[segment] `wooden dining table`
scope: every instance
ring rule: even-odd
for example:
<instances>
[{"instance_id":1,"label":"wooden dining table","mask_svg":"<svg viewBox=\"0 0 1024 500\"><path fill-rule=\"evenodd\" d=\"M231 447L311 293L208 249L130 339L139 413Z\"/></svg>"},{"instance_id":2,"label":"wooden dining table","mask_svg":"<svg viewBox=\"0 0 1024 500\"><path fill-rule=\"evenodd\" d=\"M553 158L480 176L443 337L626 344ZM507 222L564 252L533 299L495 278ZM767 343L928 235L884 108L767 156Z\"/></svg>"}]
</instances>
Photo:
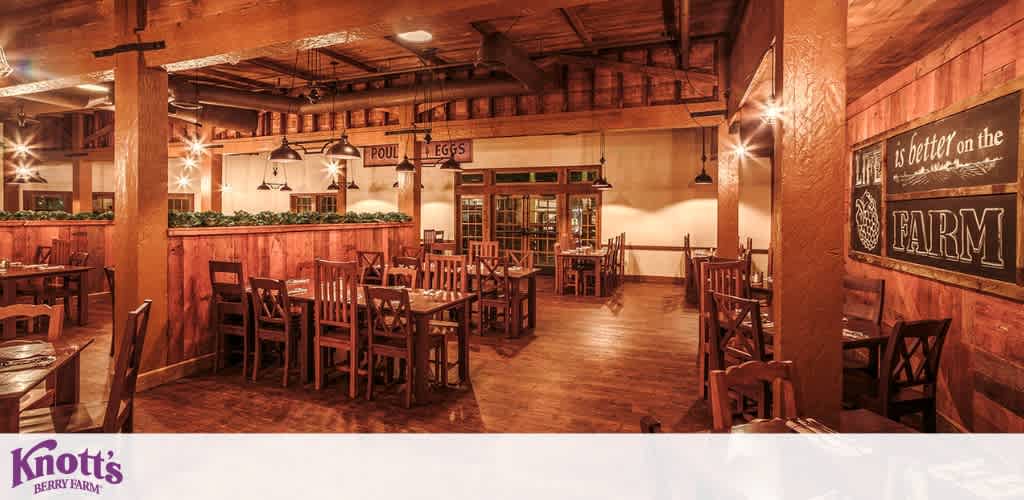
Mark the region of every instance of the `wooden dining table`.
<instances>
[{"instance_id":1,"label":"wooden dining table","mask_svg":"<svg viewBox=\"0 0 1024 500\"><path fill-rule=\"evenodd\" d=\"M82 286L78 286L77 305L78 325L85 325L88 321L88 290L84 285L86 281L84 274L95 269L94 267L61 265L62 266L32 265L12 267L0 270L0 286L3 294L0 300L0 307L15 304L17 300L17 282L31 279L69 277L78 277ZM3 334L0 340L10 340L16 337L14 320L5 320Z\"/></svg>"},{"instance_id":2,"label":"wooden dining table","mask_svg":"<svg viewBox=\"0 0 1024 500\"><path fill-rule=\"evenodd\" d=\"M512 317L517 319L511 323L509 334L510 338L519 338L523 332L521 325L522 311L523 288L521 284L525 279L527 285L525 290L528 310L527 329L532 331L536 326L537 316L536 312L537 300L537 277L542 270L538 268L507 267L507 274L511 293ZM477 281L477 285L473 289L479 289L478 267L470 265L467 268L467 274L471 281ZM501 270L495 271L500 274Z\"/></svg>"},{"instance_id":3,"label":"wooden dining table","mask_svg":"<svg viewBox=\"0 0 1024 500\"><path fill-rule=\"evenodd\" d=\"M23 397L46 380L50 375L55 375L56 384L54 398L55 404L73 404L79 402L80 388L80 356L82 351L93 343L93 339L72 341L62 340L52 342L54 361L48 365L22 369L0 366L0 433L19 433L19 424L20 402ZM0 342L0 349L21 348L33 345L24 341Z\"/></svg>"},{"instance_id":4,"label":"wooden dining table","mask_svg":"<svg viewBox=\"0 0 1024 500\"><path fill-rule=\"evenodd\" d=\"M560 269L565 269L565 261L574 260L581 260L593 263L595 274L595 295L599 297L603 296L602 276L603 278L609 255L609 247L584 249L561 250L555 257L560 260ZM561 276L556 274L556 289L560 295L563 289Z\"/></svg>"},{"instance_id":5,"label":"wooden dining table","mask_svg":"<svg viewBox=\"0 0 1024 500\"><path fill-rule=\"evenodd\" d=\"M427 402L430 398L428 384L425 375L429 368L429 323L437 313L453 310L460 326L458 335L459 369L459 380L462 385L470 385L469 364L469 324L470 302L476 297L473 293L420 289L410 289L410 307L416 326L414 333L414 367L413 388L414 396L418 402ZM313 310L315 298L311 279L297 279L287 281L291 301L302 309L300 327L299 362L303 384L313 381ZM365 310L366 304L363 289L359 288L357 294L360 308Z\"/></svg>"},{"instance_id":6,"label":"wooden dining table","mask_svg":"<svg viewBox=\"0 0 1024 500\"><path fill-rule=\"evenodd\" d=\"M915 429L865 409L858 409L854 410L841 410L840 416L839 432L846 433L918 433ZM756 419L750 422L732 427L731 433L755 434L760 433L805 433L806 426L800 422L807 419L776 419Z\"/></svg>"}]
</instances>

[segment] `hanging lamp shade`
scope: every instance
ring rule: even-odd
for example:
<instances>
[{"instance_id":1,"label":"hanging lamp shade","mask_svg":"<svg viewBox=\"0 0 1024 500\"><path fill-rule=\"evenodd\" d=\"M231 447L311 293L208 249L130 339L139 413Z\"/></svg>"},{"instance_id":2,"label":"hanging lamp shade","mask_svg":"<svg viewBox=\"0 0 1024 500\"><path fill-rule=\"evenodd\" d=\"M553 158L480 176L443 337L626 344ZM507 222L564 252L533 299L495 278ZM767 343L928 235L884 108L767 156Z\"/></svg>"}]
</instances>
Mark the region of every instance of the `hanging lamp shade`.
<instances>
[{"instance_id":1,"label":"hanging lamp shade","mask_svg":"<svg viewBox=\"0 0 1024 500\"><path fill-rule=\"evenodd\" d=\"M706 185L713 184L713 180L711 176L707 174L706 169L702 166L701 172L694 178L694 183L700 185Z\"/></svg>"},{"instance_id":2,"label":"hanging lamp shade","mask_svg":"<svg viewBox=\"0 0 1024 500\"><path fill-rule=\"evenodd\" d=\"M463 169L460 163L455 159L453 154L446 159L442 162L439 168L441 170L452 172L462 172Z\"/></svg>"},{"instance_id":3,"label":"hanging lamp shade","mask_svg":"<svg viewBox=\"0 0 1024 500\"><path fill-rule=\"evenodd\" d=\"M415 167L413 163L408 159L407 154L400 163L396 167L396 172L403 173L415 172Z\"/></svg>"},{"instance_id":4,"label":"hanging lamp shade","mask_svg":"<svg viewBox=\"0 0 1024 500\"><path fill-rule=\"evenodd\" d=\"M332 182L328 185L326 189L330 191L336 191L340 190L340 187L336 180L332 180Z\"/></svg>"},{"instance_id":5,"label":"hanging lamp shade","mask_svg":"<svg viewBox=\"0 0 1024 500\"><path fill-rule=\"evenodd\" d=\"M269 160L276 163L285 163L302 161L302 156L294 149L290 146L286 137L282 139L281 146L271 152Z\"/></svg>"},{"instance_id":6,"label":"hanging lamp shade","mask_svg":"<svg viewBox=\"0 0 1024 500\"><path fill-rule=\"evenodd\" d=\"M328 149L325 155L330 159L343 160L353 160L361 158L361 154L358 148L349 143L347 134L343 133L340 140L331 145Z\"/></svg>"},{"instance_id":7,"label":"hanging lamp shade","mask_svg":"<svg viewBox=\"0 0 1024 500\"><path fill-rule=\"evenodd\" d=\"M351 190L358 190L361 188L354 182L356 181L352 180L346 185L346 189Z\"/></svg>"},{"instance_id":8,"label":"hanging lamp shade","mask_svg":"<svg viewBox=\"0 0 1024 500\"><path fill-rule=\"evenodd\" d=\"M603 177L598 177L594 182L592 186L596 189L604 191L605 190L610 190L613 186Z\"/></svg>"},{"instance_id":9,"label":"hanging lamp shade","mask_svg":"<svg viewBox=\"0 0 1024 500\"><path fill-rule=\"evenodd\" d=\"M264 181L255 189L262 191L267 191L271 190L270 186Z\"/></svg>"},{"instance_id":10,"label":"hanging lamp shade","mask_svg":"<svg viewBox=\"0 0 1024 500\"><path fill-rule=\"evenodd\" d=\"M280 191L287 192L288 192L292 191L292 187L291 189L286 182L280 189Z\"/></svg>"}]
</instances>

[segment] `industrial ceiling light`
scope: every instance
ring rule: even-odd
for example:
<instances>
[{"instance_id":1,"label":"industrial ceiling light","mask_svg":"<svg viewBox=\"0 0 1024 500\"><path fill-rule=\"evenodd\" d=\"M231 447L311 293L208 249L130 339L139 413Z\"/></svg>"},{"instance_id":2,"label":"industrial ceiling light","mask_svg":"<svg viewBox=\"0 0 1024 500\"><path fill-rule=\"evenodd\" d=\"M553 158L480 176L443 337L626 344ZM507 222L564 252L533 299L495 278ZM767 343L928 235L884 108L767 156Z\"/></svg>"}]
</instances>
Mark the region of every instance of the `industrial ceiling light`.
<instances>
[{"instance_id":1,"label":"industrial ceiling light","mask_svg":"<svg viewBox=\"0 0 1024 500\"><path fill-rule=\"evenodd\" d=\"M405 41L415 43L425 43L430 41L433 39L433 35L429 31L423 30L414 30L412 31L398 33L398 38Z\"/></svg>"},{"instance_id":2,"label":"industrial ceiling light","mask_svg":"<svg viewBox=\"0 0 1024 500\"><path fill-rule=\"evenodd\" d=\"M287 137L283 137L281 145L271 152L269 160L275 163L288 163L302 161L302 156L294 149L290 146Z\"/></svg>"},{"instance_id":3,"label":"industrial ceiling light","mask_svg":"<svg viewBox=\"0 0 1024 500\"><path fill-rule=\"evenodd\" d=\"M601 166L597 179L593 182L592 187L595 189L603 191L609 190L613 187L605 178L603 174L606 161L605 154L605 135L603 130L600 137L601 141L601 156L599 161Z\"/></svg>"},{"instance_id":4,"label":"industrial ceiling light","mask_svg":"<svg viewBox=\"0 0 1024 500\"><path fill-rule=\"evenodd\" d=\"M336 179L332 179L331 183L328 185L326 189L330 191L336 191L340 190L340 187Z\"/></svg>"},{"instance_id":5,"label":"industrial ceiling light","mask_svg":"<svg viewBox=\"0 0 1024 500\"><path fill-rule=\"evenodd\" d=\"M285 183L279 190L285 192L291 192L292 190L293 189L288 186L287 181Z\"/></svg>"},{"instance_id":6,"label":"industrial ceiling light","mask_svg":"<svg viewBox=\"0 0 1024 500\"><path fill-rule=\"evenodd\" d=\"M708 185L713 184L713 179L706 171L706 162L707 158L705 150L705 131L703 127L701 129L701 139L702 153L701 160L702 164L701 172L694 178L694 183L700 185Z\"/></svg>"},{"instance_id":7,"label":"industrial ceiling light","mask_svg":"<svg viewBox=\"0 0 1024 500\"><path fill-rule=\"evenodd\" d=\"M264 181L255 189L262 191L267 191L271 190L271 187Z\"/></svg>"},{"instance_id":8,"label":"industrial ceiling light","mask_svg":"<svg viewBox=\"0 0 1024 500\"><path fill-rule=\"evenodd\" d=\"M774 99L769 99L766 103L763 111L762 112L761 118L764 123L768 125L773 125L781 118L782 112L782 108L776 103Z\"/></svg>"},{"instance_id":9,"label":"industrial ceiling light","mask_svg":"<svg viewBox=\"0 0 1024 500\"><path fill-rule=\"evenodd\" d=\"M355 160L361 158L361 154L358 148L351 144L348 139L347 133L343 131L340 139L329 147L325 154L327 158L338 160Z\"/></svg>"},{"instance_id":10,"label":"industrial ceiling light","mask_svg":"<svg viewBox=\"0 0 1024 500\"><path fill-rule=\"evenodd\" d=\"M361 188L354 182L356 181L352 180L346 185L346 190L358 190Z\"/></svg>"},{"instance_id":11,"label":"industrial ceiling light","mask_svg":"<svg viewBox=\"0 0 1024 500\"><path fill-rule=\"evenodd\" d=\"M462 164L455 159L454 153L451 153L449 157L442 162L439 168L441 170L452 172L461 172L464 170L461 165Z\"/></svg>"},{"instance_id":12,"label":"industrial ceiling light","mask_svg":"<svg viewBox=\"0 0 1024 500\"><path fill-rule=\"evenodd\" d=\"M409 160L406 154L403 159L396 167L396 172L401 173L410 173L415 172L415 167L413 163Z\"/></svg>"}]
</instances>

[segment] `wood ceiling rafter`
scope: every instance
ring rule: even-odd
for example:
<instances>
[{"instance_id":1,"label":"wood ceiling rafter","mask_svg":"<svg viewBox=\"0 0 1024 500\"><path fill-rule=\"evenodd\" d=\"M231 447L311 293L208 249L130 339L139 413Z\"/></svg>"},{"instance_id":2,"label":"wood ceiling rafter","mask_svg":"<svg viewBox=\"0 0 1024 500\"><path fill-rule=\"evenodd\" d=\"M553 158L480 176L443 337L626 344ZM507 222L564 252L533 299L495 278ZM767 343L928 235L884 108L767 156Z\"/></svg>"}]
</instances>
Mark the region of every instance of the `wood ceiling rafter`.
<instances>
[{"instance_id":1,"label":"wood ceiling rafter","mask_svg":"<svg viewBox=\"0 0 1024 500\"><path fill-rule=\"evenodd\" d=\"M340 51L329 48L320 48L315 50L329 58L341 63L343 63L369 73L380 73L379 69L354 57L340 52Z\"/></svg>"},{"instance_id":2,"label":"wood ceiling rafter","mask_svg":"<svg viewBox=\"0 0 1024 500\"><path fill-rule=\"evenodd\" d=\"M560 8L559 11L585 48L590 49L594 43L593 37L574 8Z\"/></svg>"},{"instance_id":3,"label":"wood ceiling rafter","mask_svg":"<svg viewBox=\"0 0 1024 500\"><path fill-rule=\"evenodd\" d=\"M240 85L258 90L273 90L277 87L270 83L249 78L226 71L218 67L207 67L197 70L201 77L205 75L229 82L235 83Z\"/></svg>"},{"instance_id":4,"label":"wood ceiling rafter","mask_svg":"<svg viewBox=\"0 0 1024 500\"><path fill-rule=\"evenodd\" d=\"M254 65L289 76L293 76L308 82L320 80L318 76L293 66L286 65L265 57L261 57L248 60L245 62Z\"/></svg>"}]
</instances>

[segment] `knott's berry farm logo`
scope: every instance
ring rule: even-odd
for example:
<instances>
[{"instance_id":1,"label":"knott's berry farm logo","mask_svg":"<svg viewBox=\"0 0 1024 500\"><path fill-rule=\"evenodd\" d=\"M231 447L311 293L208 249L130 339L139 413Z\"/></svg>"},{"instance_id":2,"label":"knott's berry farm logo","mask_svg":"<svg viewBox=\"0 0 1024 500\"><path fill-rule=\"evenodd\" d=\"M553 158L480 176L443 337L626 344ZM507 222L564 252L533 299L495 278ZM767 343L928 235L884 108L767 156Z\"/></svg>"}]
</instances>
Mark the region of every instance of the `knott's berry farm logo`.
<instances>
[{"instance_id":1,"label":"knott's berry farm logo","mask_svg":"<svg viewBox=\"0 0 1024 500\"><path fill-rule=\"evenodd\" d=\"M114 451L99 451L91 452L87 449L77 453L68 452L64 453L55 452L59 443L54 439L49 439L40 442L27 450L18 448L11 451L12 461L12 489L31 484L34 494L57 490L75 490L100 495L107 486L120 484L124 478L121 464L113 460Z\"/></svg>"}]
</instances>

